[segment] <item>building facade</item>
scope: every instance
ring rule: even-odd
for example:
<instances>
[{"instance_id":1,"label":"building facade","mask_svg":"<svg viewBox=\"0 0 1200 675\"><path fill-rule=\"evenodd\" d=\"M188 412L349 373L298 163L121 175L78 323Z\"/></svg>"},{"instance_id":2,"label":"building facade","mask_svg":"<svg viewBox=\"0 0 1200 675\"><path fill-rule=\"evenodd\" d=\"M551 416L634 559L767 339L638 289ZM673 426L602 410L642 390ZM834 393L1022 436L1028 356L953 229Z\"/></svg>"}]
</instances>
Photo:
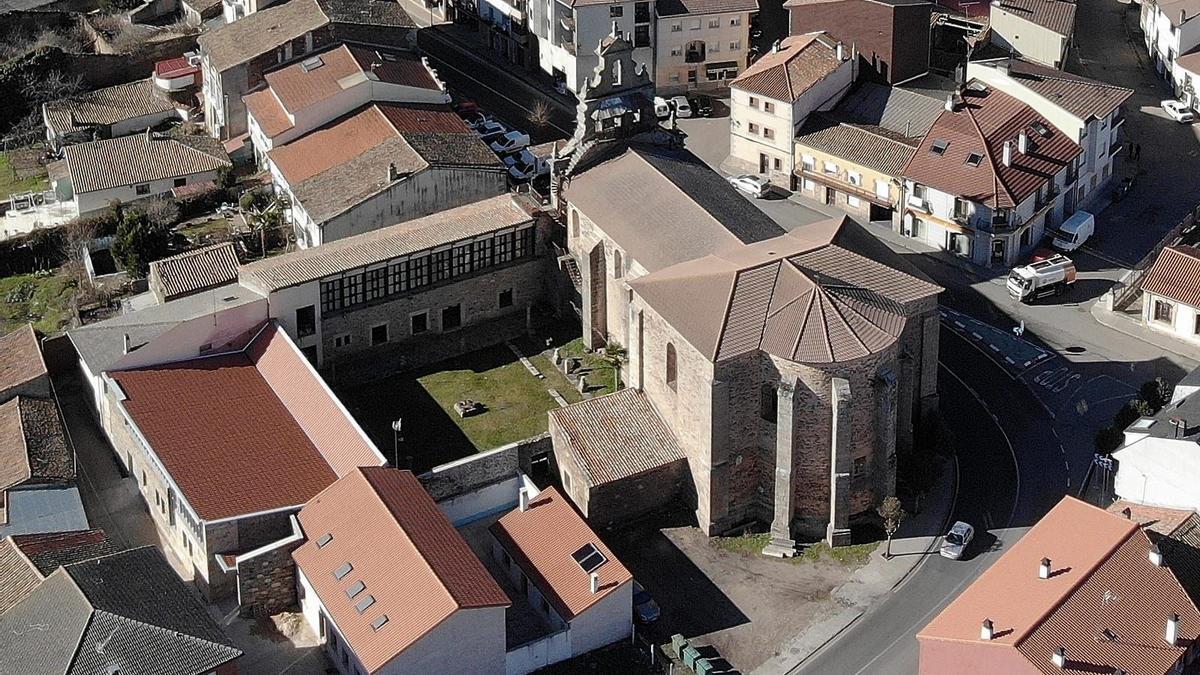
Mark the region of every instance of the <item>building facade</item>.
<instances>
[{"instance_id":1,"label":"building facade","mask_svg":"<svg viewBox=\"0 0 1200 675\"><path fill-rule=\"evenodd\" d=\"M1151 0L1140 5L1139 23L1146 49L1157 74L1169 83L1178 95L1184 90L1185 74L1178 66L1178 59L1200 45L1200 21L1195 20L1200 14L1200 9L1185 0L1158 2Z\"/></svg>"},{"instance_id":2,"label":"building facade","mask_svg":"<svg viewBox=\"0 0 1200 675\"><path fill-rule=\"evenodd\" d=\"M657 36L653 66L656 91L664 96L696 90L722 90L748 66L750 43L750 25L758 10L758 0L732 0L714 4L680 0L660 0L655 4Z\"/></svg>"},{"instance_id":3,"label":"building facade","mask_svg":"<svg viewBox=\"0 0 1200 675\"><path fill-rule=\"evenodd\" d=\"M784 6L789 10L791 35L796 36L818 31L826 31L856 50L863 73L874 73L873 78L883 83L898 84L918 77L929 71L931 3L924 0L889 1L873 0L788 0Z\"/></svg>"},{"instance_id":4,"label":"building facade","mask_svg":"<svg viewBox=\"0 0 1200 675\"><path fill-rule=\"evenodd\" d=\"M1061 68L1065 62L1074 36L1076 3L1063 0L1005 0L1001 2L992 2L989 7L989 25L993 44L1011 53L1015 53L1030 61L1052 68Z\"/></svg>"},{"instance_id":5,"label":"building facade","mask_svg":"<svg viewBox=\"0 0 1200 675\"><path fill-rule=\"evenodd\" d=\"M633 45L633 60L652 70L654 62L655 21L653 0L626 2L614 2L607 0L580 0L572 3L562 0L530 0L527 7L529 32L536 38L537 67L574 92L581 92L585 82L592 76L599 62L598 45L615 30Z\"/></svg>"}]
</instances>

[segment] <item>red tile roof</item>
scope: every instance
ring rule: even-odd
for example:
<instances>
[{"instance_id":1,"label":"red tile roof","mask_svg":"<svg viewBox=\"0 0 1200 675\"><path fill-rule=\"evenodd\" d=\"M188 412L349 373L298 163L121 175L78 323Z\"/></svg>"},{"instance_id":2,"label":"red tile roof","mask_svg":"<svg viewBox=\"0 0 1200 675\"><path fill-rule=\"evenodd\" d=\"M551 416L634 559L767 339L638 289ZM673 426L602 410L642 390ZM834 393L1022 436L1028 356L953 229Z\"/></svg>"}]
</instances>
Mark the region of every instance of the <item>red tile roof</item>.
<instances>
[{"instance_id":1,"label":"red tile roof","mask_svg":"<svg viewBox=\"0 0 1200 675\"><path fill-rule=\"evenodd\" d=\"M1144 292L1162 296L1193 307L1200 307L1200 250L1193 246L1179 245L1164 248L1149 270L1142 279L1141 285Z\"/></svg>"},{"instance_id":2,"label":"red tile roof","mask_svg":"<svg viewBox=\"0 0 1200 675\"><path fill-rule=\"evenodd\" d=\"M1076 11L1076 2L1067 0L1000 0L991 5L993 11L1002 10L1012 15L1063 36L1072 36L1074 27Z\"/></svg>"},{"instance_id":3,"label":"red tile roof","mask_svg":"<svg viewBox=\"0 0 1200 675\"><path fill-rule=\"evenodd\" d=\"M767 53L731 82L730 86L773 99L790 103L796 101L803 93L835 71L843 63L837 57L836 46L838 40L822 32L786 37L777 51Z\"/></svg>"},{"instance_id":4,"label":"red tile roof","mask_svg":"<svg viewBox=\"0 0 1200 675\"><path fill-rule=\"evenodd\" d=\"M1114 514L1125 517L1123 513L1127 508L1130 512L1130 518L1145 529L1156 532L1165 536L1170 536L1192 517L1196 515L1196 511L1152 506L1120 499L1109 506L1106 510Z\"/></svg>"},{"instance_id":5,"label":"red tile roof","mask_svg":"<svg viewBox=\"0 0 1200 675\"><path fill-rule=\"evenodd\" d=\"M513 510L491 526L490 531L541 591L562 618L569 621L582 614L605 597L632 581L632 575L581 517L569 500L554 488L549 488L530 501L526 511ZM590 543L608 560L595 571L600 577L599 591L593 594L590 589L590 577L572 557L573 552Z\"/></svg>"},{"instance_id":6,"label":"red tile roof","mask_svg":"<svg viewBox=\"0 0 1200 675\"><path fill-rule=\"evenodd\" d=\"M169 300L237 281L239 263L233 242L224 242L155 261L150 263L150 283L160 286L165 300Z\"/></svg>"},{"instance_id":7,"label":"red tile roof","mask_svg":"<svg viewBox=\"0 0 1200 675\"><path fill-rule=\"evenodd\" d=\"M367 671L375 672L460 609L510 606L510 600L410 471L383 467L366 467L354 470L322 492L301 510L298 517L308 540L292 553L297 565L319 597L324 608ZM375 602L360 614L355 605L370 595ZM332 573L349 562L351 569L340 581ZM351 599L345 591L361 581L365 587ZM388 621L377 630L371 625L385 615ZM325 535L333 535L322 547L317 545Z\"/></svg>"},{"instance_id":8,"label":"red tile roof","mask_svg":"<svg viewBox=\"0 0 1200 675\"><path fill-rule=\"evenodd\" d=\"M39 342L31 324L26 324L5 335L0 336L0 394L8 390L28 383L47 374L47 369L41 351Z\"/></svg>"}]
</instances>

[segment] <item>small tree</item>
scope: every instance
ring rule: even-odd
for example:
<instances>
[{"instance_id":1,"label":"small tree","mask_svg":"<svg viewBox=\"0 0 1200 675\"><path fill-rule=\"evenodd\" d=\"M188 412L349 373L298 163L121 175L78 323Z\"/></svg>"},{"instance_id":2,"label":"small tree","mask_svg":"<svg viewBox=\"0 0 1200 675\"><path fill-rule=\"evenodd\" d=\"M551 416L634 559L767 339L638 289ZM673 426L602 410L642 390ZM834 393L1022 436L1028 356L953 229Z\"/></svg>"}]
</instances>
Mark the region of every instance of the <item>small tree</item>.
<instances>
[{"instance_id":1,"label":"small tree","mask_svg":"<svg viewBox=\"0 0 1200 675\"><path fill-rule=\"evenodd\" d=\"M613 390L615 391L620 388L620 369L627 359L627 350L620 343L614 342L610 342L606 345L604 358L605 362L613 368L614 373Z\"/></svg>"},{"instance_id":2,"label":"small tree","mask_svg":"<svg viewBox=\"0 0 1200 675\"><path fill-rule=\"evenodd\" d=\"M550 124L551 119L549 106L544 100L538 100L534 105L529 115L529 121L535 126L539 128L543 128Z\"/></svg>"},{"instance_id":3,"label":"small tree","mask_svg":"<svg viewBox=\"0 0 1200 675\"><path fill-rule=\"evenodd\" d=\"M132 277L143 278L148 274L150 262L160 259L167 254L170 237L168 229L151 223L144 212L136 210L128 210L119 225L112 244L112 253L122 266Z\"/></svg>"},{"instance_id":4,"label":"small tree","mask_svg":"<svg viewBox=\"0 0 1200 675\"><path fill-rule=\"evenodd\" d=\"M1114 426L1118 429L1123 430L1139 418L1145 416L1151 415L1155 412L1147 402L1139 398L1135 398L1127 402L1114 416Z\"/></svg>"},{"instance_id":5,"label":"small tree","mask_svg":"<svg viewBox=\"0 0 1200 675\"><path fill-rule=\"evenodd\" d=\"M886 547L884 555L885 559L891 559L890 545L894 535L898 530L906 514L899 499L894 496L887 496L876 511L883 520L886 537Z\"/></svg>"},{"instance_id":6,"label":"small tree","mask_svg":"<svg viewBox=\"0 0 1200 675\"><path fill-rule=\"evenodd\" d=\"M1099 430L1095 435L1094 442L1096 452L1102 455L1108 455L1120 447L1124 439L1124 434L1122 429L1114 427L1106 427Z\"/></svg>"},{"instance_id":7,"label":"small tree","mask_svg":"<svg viewBox=\"0 0 1200 675\"><path fill-rule=\"evenodd\" d=\"M1160 377L1144 382L1139 391L1139 397L1143 400L1156 412L1162 408L1170 401L1172 393L1171 387Z\"/></svg>"},{"instance_id":8,"label":"small tree","mask_svg":"<svg viewBox=\"0 0 1200 675\"><path fill-rule=\"evenodd\" d=\"M144 211L149 222L152 226L169 229L179 222L180 214L179 206L173 199L166 197L157 197L144 201L141 205L142 210Z\"/></svg>"}]
</instances>

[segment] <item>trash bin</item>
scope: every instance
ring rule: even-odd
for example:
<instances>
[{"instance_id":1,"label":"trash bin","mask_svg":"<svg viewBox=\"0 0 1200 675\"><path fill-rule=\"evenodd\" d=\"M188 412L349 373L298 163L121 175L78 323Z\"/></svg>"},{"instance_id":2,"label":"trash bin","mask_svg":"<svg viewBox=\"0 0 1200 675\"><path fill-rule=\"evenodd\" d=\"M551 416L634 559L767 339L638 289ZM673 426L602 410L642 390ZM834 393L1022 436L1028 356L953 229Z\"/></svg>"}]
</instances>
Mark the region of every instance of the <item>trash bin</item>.
<instances>
[{"instance_id":1,"label":"trash bin","mask_svg":"<svg viewBox=\"0 0 1200 675\"><path fill-rule=\"evenodd\" d=\"M694 669L697 660L700 659L700 653L695 647L687 646L682 650L682 658L685 665L689 668Z\"/></svg>"},{"instance_id":2,"label":"trash bin","mask_svg":"<svg viewBox=\"0 0 1200 675\"><path fill-rule=\"evenodd\" d=\"M675 659L682 660L682 652L684 648L688 646L688 642L686 638L680 634L676 634L671 636L671 653Z\"/></svg>"}]
</instances>

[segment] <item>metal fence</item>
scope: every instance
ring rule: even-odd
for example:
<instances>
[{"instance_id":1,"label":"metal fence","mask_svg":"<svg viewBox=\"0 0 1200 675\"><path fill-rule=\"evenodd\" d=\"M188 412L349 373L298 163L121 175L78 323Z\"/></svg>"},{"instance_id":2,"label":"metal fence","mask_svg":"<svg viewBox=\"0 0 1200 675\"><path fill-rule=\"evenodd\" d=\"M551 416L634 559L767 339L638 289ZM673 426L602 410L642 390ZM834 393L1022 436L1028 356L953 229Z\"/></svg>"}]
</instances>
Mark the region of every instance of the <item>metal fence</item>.
<instances>
[{"instance_id":1,"label":"metal fence","mask_svg":"<svg viewBox=\"0 0 1200 675\"><path fill-rule=\"evenodd\" d=\"M1108 310L1116 310L1124 307L1136 297L1140 290L1140 278L1151 266L1165 247L1177 244L1182 240L1184 234L1190 232L1200 220L1200 204L1198 204L1137 263L1116 282L1105 294L1101 301Z\"/></svg>"}]
</instances>

